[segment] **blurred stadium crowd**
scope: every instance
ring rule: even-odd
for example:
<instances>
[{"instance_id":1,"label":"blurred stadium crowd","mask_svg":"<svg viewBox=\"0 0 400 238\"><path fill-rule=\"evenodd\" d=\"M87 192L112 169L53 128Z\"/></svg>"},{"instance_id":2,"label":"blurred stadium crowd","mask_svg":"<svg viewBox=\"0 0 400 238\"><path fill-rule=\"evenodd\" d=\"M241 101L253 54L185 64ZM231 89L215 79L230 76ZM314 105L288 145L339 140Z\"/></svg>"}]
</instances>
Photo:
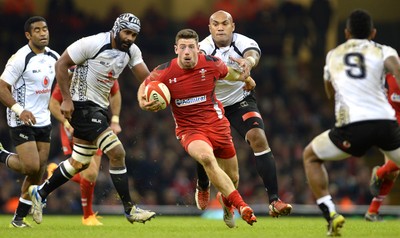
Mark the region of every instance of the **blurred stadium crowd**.
<instances>
[{"instance_id":1,"label":"blurred stadium crowd","mask_svg":"<svg viewBox=\"0 0 400 238\"><path fill-rule=\"evenodd\" d=\"M281 198L288 203L297 204L316 204L306 183L302 162L302 149L317 134L331 127L334 123L333 104L326 99L323 89L322 68L324 64L326 35L334 10L329 1L317 0L308 8L291 1L270 0L266 1L248 0L249 4L260 4L257 8L242 8L229 5L231 1L221 0L209 9L209 13L199 12L183 22L174 22L160 14L156 9L150 8L140 17L142 29L136 43L141 48L144 59L150 69L174 56L172 45L177 31L186 26L197 31L202 39L208 35L208 16L216 9L223 8L231 12L236 23L236 32L250 36L258 42L263 54L259 65L251 73L257 84L256 91L260 109L266 125L266 133L275 156L278 172L278 181ZM195 177L195 163L183 150L175 138L173 121L169 109L156 113L142 111L137 105L136 94L139 82L126 70L119 80L123 101L121 116L121 124L123 131L118 135L126 148L127 155L126 159L133 189L133 197L139 204L154 205L194 205ZM46 16L50 32L50 47L61 54L70 43L84 36L110 30L116 17L124 11L117 6L111 10L106 19L94 19L83 14L74 6L73 1L50 1ZM369 177L372 166L382 163L384 159L375 151L370 152L368 161L352 157L344 163L328 163L332 188L332 195L337 199L356 204L369 204L371 197L368 190ZM32 13L27 6L20 10L11 8L5 3L13 1L3 1L0 14L1 29L0 36L0 63L2 72L8 58L18 49L27 42L23 33L23 23ZM233 132L239 161L240 175L239 190L249 204L268 203L262 183L256 171L254 159L249 147ZM79 185L69 182L49 196L47 212L81 212ZM0 213L11 212L12 198L18 197L22 176L7 169L1 163L0 168ZM119 204L108 173L108 160L104 156L95 191L95 205L108 205ZM48 161L59 162L64 159L59 139L57 123L54 119L51 154ZM6 148L13 151L5 118L5 107L0 105L0 140ZM338 43L343 41L343 36L339 32Z\"/></svg>"}]
</instances>

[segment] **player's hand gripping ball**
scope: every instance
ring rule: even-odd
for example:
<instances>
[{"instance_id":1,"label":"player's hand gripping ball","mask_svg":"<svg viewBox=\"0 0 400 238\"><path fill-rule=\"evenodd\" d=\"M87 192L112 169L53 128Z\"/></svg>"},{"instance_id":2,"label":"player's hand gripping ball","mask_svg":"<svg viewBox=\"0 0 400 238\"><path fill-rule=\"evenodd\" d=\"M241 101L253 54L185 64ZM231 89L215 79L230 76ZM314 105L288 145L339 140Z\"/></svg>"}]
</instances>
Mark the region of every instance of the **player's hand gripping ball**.
<instances>
[{"instance_id":1,"label":"player's hand gripping ball","mask_svg":"<svg viewBox=\"0 0 400 238\"><path fill-rule=\"evenodd\" d=\"M169 105L171 97L170 94L168 87L163 83L158 81L151 81L146 85L145 89L146 101L150 101L155 100L153 101L158 101L162 104L160 109L164 109Z\"/></svg>"}]
</instances>

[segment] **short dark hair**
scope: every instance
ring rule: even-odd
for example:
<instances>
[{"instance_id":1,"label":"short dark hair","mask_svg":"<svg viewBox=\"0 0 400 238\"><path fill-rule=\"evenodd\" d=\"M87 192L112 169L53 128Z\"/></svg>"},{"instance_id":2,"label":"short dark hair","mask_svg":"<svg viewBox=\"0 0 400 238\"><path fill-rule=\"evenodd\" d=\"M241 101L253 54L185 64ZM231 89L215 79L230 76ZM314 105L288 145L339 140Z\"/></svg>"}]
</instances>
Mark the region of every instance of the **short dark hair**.
<instances>
[{"instance_id":1,"label":"short dark hair","mask_svg":"<svg viewBox=\"0 0 400 238\"><path fill-rule=\"evenodd\" d=\"M370 15L367 11L361 9L357 9L352 12L348 18L346 27L350 32L353 38L360 39L367 39L370 35L374 27L373 25L373 21Z\"/></svg>"},{"instance_id":2,"label":"short dark hair","mask_svg":"<svg viewBox=\"0 0 400 238\"><path fill-rule=\"evenodd\" d=\"M175 43L176 43L181 39L195 39L198 44L199 40L199 37L195 30L189 29L183 29L178 32L175 39Z\"/></svg>"},{"instance_id":3,"label":"short dark hair","mask_svg":"<svg viewBox=\"0 0 400 238\"><path fill-rule=\"evenodd\" d=\"M31 32L31 24L33 23L42 21L46 23L47 25L47 23L46 19L40 16L35 16L31 17L25 22L24 27L24 32Z\"/></svg>"}]
</instances>

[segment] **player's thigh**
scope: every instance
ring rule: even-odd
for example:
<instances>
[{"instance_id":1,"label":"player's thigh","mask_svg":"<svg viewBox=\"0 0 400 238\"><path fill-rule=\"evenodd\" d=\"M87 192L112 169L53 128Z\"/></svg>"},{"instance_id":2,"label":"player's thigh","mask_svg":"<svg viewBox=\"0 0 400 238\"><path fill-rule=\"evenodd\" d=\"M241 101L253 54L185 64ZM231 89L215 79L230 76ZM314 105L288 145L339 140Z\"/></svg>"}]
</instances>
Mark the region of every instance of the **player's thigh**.
<instances>
[{"instance_id":1,"label":"player's thigh","mask_svg":"<svg viewBox=\"0 0 400 238\"><path fill-rule=\"evenodd\" d=\"M226 117L227 117L232 127L244 138L246 138L247 132L254 128L258 128L264 131L265 126L261 115L258 108L254 97L251 94L242 101L231 106L224 107L226 113Z\"/></svg>"},{"instance_id":2,"label":"player's thigh","mask_svg":"<svg viewBox=\"0 0 400 238\"><path fill-rule=\"evenodd\" d=\"M40 163L41 165L45 165L47 162L49 155L50 147L50 143L48 142L37 142L37 147Z\"/></svg>"},{"instance_id":3,"label":"player's thigh","mask_svg":"<svg viewBox=\"0 0 400 238\"><path fill-rule=\"evenodd\" d=\"M46 126L38 128L34 128L34 132L36 144L37 146L37 150L39 154L40 164L43 169L46 166L49 154L50 148L51 135L52 127L51 125L47 126Z\"/></svg>"},{"instance_id":4,"label":"player's thigh","mask_svg":"<svg viewBox=\"0 0 400 238\"><path fill-rule=\"evenodd\" d=\"M109 119L106 110L95 105L88 103L79 103L75 102L74 104L76 107L74 112L72 116L71 124L74 129L74 138L79 138L86 141L93 142L102 134L107 130L110 130L108 122Z\"/></svg>"},{"instance_id":5,"label":"player's thigh","mask_svg":"<svg viewBox=\"0 0 400 238\"><path fill-rule=\"evenodd\" d=\"M31 161L37 161L39 165L39 157L38 150L36 144L36 135L35 130L33 127L23 126L19 126L17 127L10 128L10 135L12 142L14 145L16 149L16 151L19 156L20 161L24 164L33 163L37 163Z\"/></svg>"},{"instance_id":6,"label":"player's thigh","mask_svg":"<svg viewBox=\"0 0 400 238\"><path fill-rule=\"evenodd\" d=\"M24 143L23 143L15 147L17 153L22 166L23 166L25 171L28 173L31 173L27 171L38 171L39 171L40 167L40 158L37 147L36 142L37 141L29 141Z\"/></svg>"},{"instance_id":7,"label":"player's thigh","mask_svg":"<svg viewBox=\"0 0 400 238\"><path fill-rule=\"evenodd\" d=\"M204 166L207 166L208 164L216 162L216 161L210 142L209 142L205 139L198 138L193 140L192 140L188 143L187 147L187 151L189 155Z\"/></svg>"},{"instance_id":8,"label":"player's thigh","mask_svg":"<svg viewBox=\"0 0 400 238\"><path fill-rule=\"evenodd\" d=\"M329 136L330 130L327 130L314 138L311 142L311 147L313 151L317 156L319 159L324 160L330 161L341 160L346 158L350 156L351 155L347 153L338 148L332 141Z\"/></svg>"}]
</instances>

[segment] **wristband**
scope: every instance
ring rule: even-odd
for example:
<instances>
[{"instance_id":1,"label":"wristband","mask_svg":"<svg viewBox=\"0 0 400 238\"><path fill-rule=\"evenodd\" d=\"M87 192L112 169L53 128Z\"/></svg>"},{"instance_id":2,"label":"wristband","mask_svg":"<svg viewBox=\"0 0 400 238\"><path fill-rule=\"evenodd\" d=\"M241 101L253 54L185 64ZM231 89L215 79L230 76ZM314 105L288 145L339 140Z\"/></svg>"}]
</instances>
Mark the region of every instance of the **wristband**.
<instances>
[{"instance_id":1,"label":"wristband","mask_svg":"<svg viewBox=\"0 0 400 238\"><path fill-rule=\"evenodd\" d=\"M247 59L245 60L248 60L250 62L251 66L251 67L255 67L254 66L256 63L256 61L254 57L250 56L249 56L245 58Z\"/></svg>"},{"instance_id":2,"label":"wristband","mask_svg":"<svg viewBox=\"0 0 400 238\"><path fill-rule=\"evenodd\" d=\"M119 123L119 116L117 115L113 115L111 119L111 122L114 123Z\"/></svg>"},{"instance_id":3,"label":"wristband","mask_svg":"<svg viewBox=\"0 0 400 238\"><path fill-rule=\"evenodd\" d=\"M24 109L19 103L15 103L10 109L15 112L19 117L21 114L24 110Z\"/></svg>"}]
</instances>

